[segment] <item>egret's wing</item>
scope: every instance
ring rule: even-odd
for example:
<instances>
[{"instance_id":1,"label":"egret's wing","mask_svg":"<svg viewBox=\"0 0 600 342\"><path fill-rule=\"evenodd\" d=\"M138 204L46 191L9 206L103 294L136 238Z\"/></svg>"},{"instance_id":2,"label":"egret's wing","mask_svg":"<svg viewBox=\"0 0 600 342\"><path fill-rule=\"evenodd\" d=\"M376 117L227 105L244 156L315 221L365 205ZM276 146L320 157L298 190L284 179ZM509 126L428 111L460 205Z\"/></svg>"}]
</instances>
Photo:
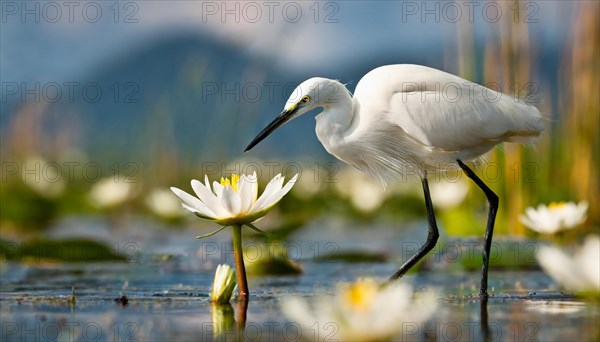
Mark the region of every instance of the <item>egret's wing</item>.
<instances>
[{"instance_id":1,"label":"egret's wing","mask_svg":"<svg viewBox=\"0 0 600 342\"><path fill-rule=\"evenodd\" d=\"M464 87L448 88L444 90L427 88L408 93L404 92L397 92L392 96L390 106L391 110L387 116L388 120L399 125L414 139L428 146L450 151L456 151L484 144L506 141L526 141L539 135L543 128L539 111L534 107L528 105L510 96L496 92L475 84L471 84Z\"/></svg>"},{"instance_id":2,"label":"egret's wing","mask_svg":"<svg viewBox=\"0 0 600 342\"><path fill-rule=\"evenodd\" d=\"M426 146L449 151L456 151L481 145L506 141L526 141L538 136L543 129L540 112L536 108L514 98L436 69L413 65L399 65L379 68L366 75L357 87L356 95L361 97L361 107L365 99L378 107L371 109L383 114L382 119L399 126L412 138Z\"/></svg>"}]
</instances>

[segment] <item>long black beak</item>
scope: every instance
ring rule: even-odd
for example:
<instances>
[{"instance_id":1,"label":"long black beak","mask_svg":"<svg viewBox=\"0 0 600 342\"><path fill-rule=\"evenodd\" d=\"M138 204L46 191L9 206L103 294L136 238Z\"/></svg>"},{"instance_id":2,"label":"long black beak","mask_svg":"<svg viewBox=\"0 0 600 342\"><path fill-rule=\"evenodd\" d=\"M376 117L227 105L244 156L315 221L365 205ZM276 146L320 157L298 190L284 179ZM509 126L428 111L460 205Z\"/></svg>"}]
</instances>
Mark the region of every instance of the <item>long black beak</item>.
<instances>
[{"instance_id":1,"label":"long black beak","mask_svg":"<svg viewBox=\"0 0 600 342\"><path fill-rule=\"evenodd\" d=\"M281 113L251 141L249 145L245 148L244 152L247 152L278 128L293 118L294 114L297 111L298 107L298 106L290 110L285 110Z\"/></svg>"}]
</instances>

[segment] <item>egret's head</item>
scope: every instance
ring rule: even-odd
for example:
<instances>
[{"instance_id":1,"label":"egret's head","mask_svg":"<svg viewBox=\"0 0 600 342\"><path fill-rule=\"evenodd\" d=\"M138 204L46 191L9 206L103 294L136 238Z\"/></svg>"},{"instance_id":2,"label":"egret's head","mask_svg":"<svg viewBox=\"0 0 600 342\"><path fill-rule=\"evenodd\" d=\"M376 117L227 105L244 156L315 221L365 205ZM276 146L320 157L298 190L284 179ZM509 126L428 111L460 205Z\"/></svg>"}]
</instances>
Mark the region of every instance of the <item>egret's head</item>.
<instances>
[{"instance_id":1,"label":"egret's head","mask_svg":"<svg viewBox=\"0 0 600 342\"><path fill-rule=\"evenodd\" d=\"M308 112L318 108L327 108L328 106L338 102L338 97L341 93L347 95L348 91L342 83L329 79L316 77L307 80L302 83L295 89L286 103L284 109L266 128L261 131L245 149L246 152L251 149L274 131L285 123Z\"/></svg>"}]
</instances>

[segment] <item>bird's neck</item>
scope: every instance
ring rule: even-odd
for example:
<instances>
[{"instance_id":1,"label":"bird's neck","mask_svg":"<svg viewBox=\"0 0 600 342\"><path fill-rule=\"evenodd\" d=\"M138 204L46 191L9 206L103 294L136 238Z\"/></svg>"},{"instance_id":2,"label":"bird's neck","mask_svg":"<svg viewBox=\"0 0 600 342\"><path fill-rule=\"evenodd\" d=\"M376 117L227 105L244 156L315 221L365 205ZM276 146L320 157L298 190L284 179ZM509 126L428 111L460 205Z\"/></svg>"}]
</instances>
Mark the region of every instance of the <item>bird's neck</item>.
<instances>
[{"instance_id":1,"label":"bird's neck","mask_svg":"<svg viewBox=\"0 0 600 342\"><path fill-rule=\"evenodd\" d=\"M356 108L355 102L350 94L344 87L343 91L339 91L334 98L324 108L323 112L316 116L316 133L318 138L329 152L329 147L335 147L352 129L354 121Z\"/></svg>"}]
</instances>

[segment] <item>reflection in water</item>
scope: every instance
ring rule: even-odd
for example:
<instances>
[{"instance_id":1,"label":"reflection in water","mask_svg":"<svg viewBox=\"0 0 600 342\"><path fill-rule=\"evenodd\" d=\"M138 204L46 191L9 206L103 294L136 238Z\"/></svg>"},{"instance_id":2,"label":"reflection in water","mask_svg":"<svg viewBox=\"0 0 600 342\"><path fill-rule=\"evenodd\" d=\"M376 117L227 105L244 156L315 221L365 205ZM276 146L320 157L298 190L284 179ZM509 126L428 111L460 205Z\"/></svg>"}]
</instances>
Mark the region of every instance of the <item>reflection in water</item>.
<instances>
[{"instance_id":1,"label":"reflection in water","mask_svg":"<svg viewBox=\"0 0 600 342\"><path fill-rule=\"evenodd\" d=\"M225 340L227 336L231 334L235 327L234 311L230 303L226 303L222 304L216 303L211 303L211 309L213 328L214 340Z\"/></svg>"},{"instance_id":2,"label":"reflection in water","mask_svg":"<svg viewBox=\"0 0 600 342\"><path fill-rule=\"evenodd\" d=\"M237 314L234 319L234 309L230 303L221 304L215 303L211 303L211 310L213 327L214 341L224 341L232 340L232 335L234 340L241 340L244 335L244 331L246 324L246 318L248 306L248 301L239 301L237 307Z\"/></svg>"},{"instance_id":3,"label":"reflection in water","mask_svg":"<svg viewBox=\"0 0 600 342\"><path fill-rule=\"evenodd\" d=\"M584 310L587 305L583 302L560 300L550 300L541 302L539 301L526 301L527 306L525 310L531 311L535 311L539 313L546 314L557 315L561 314L568 315L578 313Z\"/></svg>"},{"instance_id":4,"label":"reflection in water","mask_svg":"<svg viewBox=\"0 0 600 342\"><path fill-rule=\"evenodd\" d=\"M480 320L481 334L484 342L485 341L491 341L490 337L490 333L488 317L488 310L487 306L488 302L488 297L486 296L481 296L480 299Z\"/></svg>"},{"instance_id":5,"label":"reflection in water","mask_svg":"<svg viewBox=\"0 0 600 342\"><path fill-rule=\"evenodd\" d=\"M194 264L183 258L168 262L169 268L136 263L118 264L112 263L33 265L18 265L7 263L0 266L2 274L0 278L0 316L7 322L0 331L0 341L25 340L30 339L35 329L39 340L44 340L43 334L59 327L61 336L70 341L83 340L85 332L92 333L94 327L100 327L105 337L120 333L119 341L128 336L139 341L201 340L210 341L236 340L240 328L246 340L278 341L283 339L284 329L296 327L294 323L285 321L281 310L274 303L290 297L304 298L312 307L322 296L334 292L332 284L338 280L352 281L358 276L370 273L382 280L396 265L392 262L380 264L316 263L309 260L304 262L305 277L291 279L278 277L256 277L253 287L258 295L252 298L252 313L248 313L245 327L243 306L235 300L224 306L212 305L208 303L213 277L214 264L205 268L205 272L181 272L172 270L190 269ZM486 341L555 341L599 341L600 303L592 298L577 298L569 294L539 290L556 287L554 281L542 272L533 270L522 272L500 270L494 274L495 294L482 304L476 293L476 277L480 274L429 273L412 279L417 288L441 287L436 313L427 323L406 325L397 340L410 341ZM76 300L75 315L71 314L68 297L72 292L71 284L77 284L75 290ZM130 302L122 311L113 300L122 296L124 291ZM130 286L123 290L123 274L131 274ZM311 330L303 330L301 336L312 337L316 327ZM511 290L517 281L522 283L521 291L516 292ZM218 338L215 333L216 328L227 332L224 337ZM252 337L258 336L255 327L259 328L262 338ZM161 276L157 278L157 269L163 269ZM320 340L330 335L322 334ZM196 284L194 287L180 284Z\"/></svg>"},{"instance_id":6,"label":"reflection in water","mask_svg":"<svg viewBox=\"0 0 600 342\"><path fill-rule=\"evenodd\" d=\"M237 323L236 321L238 331L242 334L245 328L248 305L248 301L246 300L241 300L238 302L237 313Z\"/></svg>"}]
</instances>

